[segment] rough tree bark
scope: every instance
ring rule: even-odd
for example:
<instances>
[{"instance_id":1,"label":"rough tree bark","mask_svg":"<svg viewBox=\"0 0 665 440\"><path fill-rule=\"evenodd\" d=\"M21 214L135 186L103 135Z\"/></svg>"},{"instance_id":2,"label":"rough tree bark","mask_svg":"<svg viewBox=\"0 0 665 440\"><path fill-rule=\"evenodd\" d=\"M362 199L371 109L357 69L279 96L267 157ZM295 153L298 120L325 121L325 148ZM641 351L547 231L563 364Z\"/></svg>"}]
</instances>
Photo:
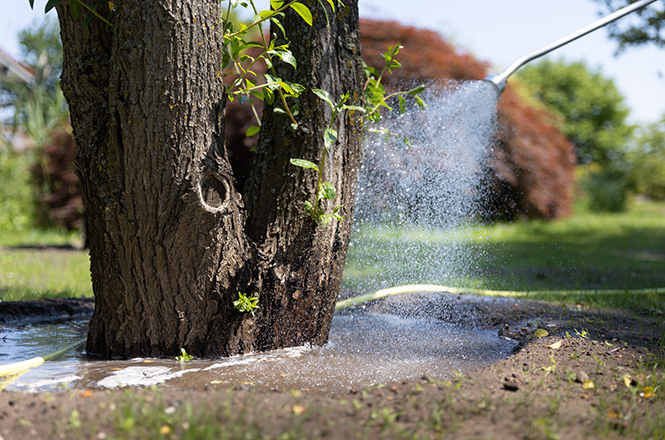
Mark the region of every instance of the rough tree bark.
<instances>
[{"instance_id":1,"label":"rough tree bark","mask_svg":"<svg viewBox=\"0 0 665 440\"><path fill-rule=\"evenodd\" d=\"M85 208L89 217L91 275L97 305L91 323L86 351L106 357L173 356L182 348L197 356L227 355L311 343L320 344L326 342L348 245L362 135L356 114L338 119L339 140L328 156L323 176L337 186L338 196L330 205L345 204L347 220L321 228L302 215L304 199L312 200L316 185L316 173L290 166L289 158L305 158L319 162L323 149L323 133L332 113L309 91L300 100L301 126L293 131L288 121L266 108L253 176L244 197L236 191L224 144L224 91L221 81L221 3L217 0L125 0L115 3L111 29L95 18L87 25L70 14L67 1L58 6L64 53L63 88L70 107L77 146L76 164L83 186ZM280 76L326 90L336 97L348 91L358 104L363 92L358 29L357 1L348 1L328 27L318 2L308 2L317 17L311 28L292 12L283 20L299 69L280 66ZM240 292L260 295L256 315L238 312L232 305ZM110 2L98 1L98 11L109 15Z\"/></svg>"}]
</instances>

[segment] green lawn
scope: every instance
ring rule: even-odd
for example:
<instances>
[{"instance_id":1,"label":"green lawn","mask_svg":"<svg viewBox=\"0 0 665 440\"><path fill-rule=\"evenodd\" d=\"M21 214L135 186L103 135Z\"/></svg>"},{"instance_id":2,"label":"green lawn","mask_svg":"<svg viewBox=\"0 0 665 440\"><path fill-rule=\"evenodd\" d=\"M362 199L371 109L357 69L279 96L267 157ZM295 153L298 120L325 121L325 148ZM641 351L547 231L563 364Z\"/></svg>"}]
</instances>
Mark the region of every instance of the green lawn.
<instances>
[{"instance_id":1,"label":"green lawn","mask_svg":"<svg viewBox=\"0 0 665 440\"><path fill-rule=\"evenodd\" d=\"M73 245L80 246L80 240L75 235L54 231L42 231L34 229L17 232L0 231L0 300L7 301L44 298L92 296L92 291L89 270L89 258L87 252L67 247Z\"/></svg>"},{"instance_id":2,"label":"green lawn","mask_svg":"<svg viewBox=\"0 0 665 440\"><path fill-rule=\"evenodd\" d=\"M633 204L628 212L615 214L579 213L572 217L552 222L545 221L505 223L488 226L472 226L453 232L409 228L399 229L383 226L360 226L355 229L342 286L361 291L369 291L398 285L418 283L439 284L454 287L516 291L531 291L585 289L635 289L665 287L665 203L644 202ZM34 249L20 246L81 244L76 236L51 231L26 230L19 233L0 232L0 300L8 300L91 295L87 252L54 248ZM662 301L663 294L657 294L654 300Z\"/></svg>"},{"instance_id":3,"label":"green lawn","mask_svg":"<svg viewBox=\"0 0 665 440\"><path fill-rule=\"evenodd\" d=\"M665 203L643 202L632 204L627 213L600 213L581 212L571 217L555 221L500 223L490 226L469 226L460 230L444 232L411 227L400 229L374 225L357 227L349 252L343 285L348 288L365 291L407 284L440 284L445 286L508 291L587 290L665 288ZM626 297L600 300L587 296L586 302L622 305L627 303ZM662 304L665 293L647 295L648 304ZM541 298L555 299L546 295L534 295ZM575 300L585 299L575 294Z\"/></svg>"}]
</instances>

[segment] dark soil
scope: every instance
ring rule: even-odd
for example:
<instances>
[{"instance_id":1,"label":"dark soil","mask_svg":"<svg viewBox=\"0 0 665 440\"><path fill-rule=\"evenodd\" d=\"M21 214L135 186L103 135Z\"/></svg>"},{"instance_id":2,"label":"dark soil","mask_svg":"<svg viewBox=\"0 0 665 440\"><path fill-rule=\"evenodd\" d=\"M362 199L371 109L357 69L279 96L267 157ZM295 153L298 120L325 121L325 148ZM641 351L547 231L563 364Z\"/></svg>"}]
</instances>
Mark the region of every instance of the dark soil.
<instances>
[{"instance_id":1,"label":"dark soil","mask_svg":"<svg viewBox=\"0 0 665 440\"><path fill-rule=\"evenodd\" d=\"M0 392L0 440L35 438L330 438L336 439L373 438L548 439L625 438L665 439L665 372L663 368L663 331L665 320L662 310L639 312L604 311L524 301L459 298L463 312L451 316L435 295L385 299L369 307L390 311L403 301L412 301L414 313L436 313L440 319L464 321L472 325L495 329L503 335L520 340L514 355L480 370L459 373L443 381L434 381L429 378L358 389L342 395L325 396L315 392L262 390L239 384L232 388L211 384L203 390L164 387L159 389L108 391L73 390L56 393L33 394ZM203 437L204 428L216 435ZM76 303L73 308L86 306Z\"/></svg>"},{"instance_id":2,"label":"dark soil","mask_svg":"<svg viewBox=\"0 0 665 440\"><path fill-rule=\"evenodd\" d=\"M40 300L28 301L6 302L0 301L0 324L9 324L35 322L50 321L61 319L80 318L91 316L94 310L94 298L86 298L52 299L46 298Z\"/></svg>"}]
</instances>

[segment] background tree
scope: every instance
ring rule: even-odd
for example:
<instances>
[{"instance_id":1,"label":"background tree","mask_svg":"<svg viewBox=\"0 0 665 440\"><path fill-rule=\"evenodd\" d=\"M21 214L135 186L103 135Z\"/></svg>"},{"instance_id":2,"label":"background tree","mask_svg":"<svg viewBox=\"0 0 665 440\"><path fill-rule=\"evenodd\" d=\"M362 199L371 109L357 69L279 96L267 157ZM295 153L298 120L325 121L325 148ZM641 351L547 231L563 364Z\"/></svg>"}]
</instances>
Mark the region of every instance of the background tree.
<instances>
[{"instance_id":1,"label":"background tree","mask_svg":"<svg viewBox=\"0 0 665 440\"><path fill-rule=\"evenodd\" d=\"M68 108L59 85L63 58L58 21L49 15L20 31L18 37L22 62L31 67L35 74L35 82L28 84L22 82L7 84L6 90L7 104L14 108L14 130L21 128L30 138L34 147L29 154L34 162L31 170L35 204L31 221L41 226L51 226L84 232L84 221L80 185L75 173L73 161L75 146L70 125Z\"/></svg>"},{"instance_id":2,"label":"background tree","mask_svg":"<svg viewBox=\"0 0 665 440\"><path fill-rule=\"evenodd\" d=\"M627 178L629 166L625 156L625 147L631 136L634 128L626 122L630 110L624 105L624 100L611 79L604 77L599 69L593 71L583 62L567 62L563 60L553 61L547 58L537 63L526 66L517 73L517 78L523 88L523 93L540 103L560 118L562 131L574 144L579 164L584 165L594 163L593 167L588 168L581 182L583 188L590 198L591 209L616 211L624 208L629 187Z\"/></svg>"},{"instance_id":3,"label":"background tree","mask_svg":"<svg viewBox=\"0 0 665 440\"><path fill-rule=\"evenodd\" d=\"M265 108L254 167L243 196L236 189L224 142L225 89L221 80L223 29L221 21L223 1L203 0L146 3L140 0L126 0L116 8L111 2L92 2L98 14L109 18L111 26L90 17L86 9L74 18L67 0L57 6L64 50L63 89L70 107L77 146L76 164L83 186L83 197L89 220L91 272L96 305L88 337L87 352L112 357L175 355L183 348L194 356L225 355L326 341L342 274L351 227L362 132L357 115L341 114L333 123L338 135L322 171L338 190L329 206L344 205L347 219L324 228L303 215L303 202L317 192L317 174L288 164L291 158L306 158L318 163L325 148L323 135L331 120L331 108L309 90L298 98L301 118L296 129L285 115L274 111L279 102ZM352 104L361 102L364 79L360 57L357 2L348 0L328 26L320 4L314 3L312 27L290 9L280 20L299 66L276 63L278 77L328 91L336 99L348 91ZM242 297L259 300L253 314L237 310L233 304ZM270 33L282 35L275 23Z\"/></svg>"},{"instance_id":4,"label":"background tree","mask_svg":"<svg viewBox=\"0 0 665 440\"><path fill-rule=\"evenodd\" d=\"M638 134L628 151L628 159L632 165L631 174L631 180L637 193L642 194L657 200L665 200L665 115L660 122L652 124L638 130Z\"/></svg>"},{"instance_id":5,"label":"background tree","mask_svg":"<svg viewBox=\"0 0 665 440\"><path fill-rule=\"evenodd\" d=\"M607 29L610 37L618 42L618 51L620 52L631 46L638 46L642 45L653 44L660 48L665 47L665 4L662 2L654 2L634 13L628 18L623 19L608 25ZM636 2L638 0L593 0L604 5L603 14L613 12L623 7Z\"/></svg>"},{"instance_id":6,"label":"background tree","mask_svg":"<svg viewBox=\"0 0 665 440\"><path fill-rule=\"evenodd\" d=\"M29 27L20 31L18 37L21 60L33 69L35 78L34 82L28 84L20 82L2 84L4 94L3 105L14 107L14 128L23 127L28 135L39 149L47 142L51 129L64 124L68 116L67 105L59 86L59 79L62 69L62 46L60 41L58 21L47 15L42 21L36 21Z\"/></svg>"}]
</instances>

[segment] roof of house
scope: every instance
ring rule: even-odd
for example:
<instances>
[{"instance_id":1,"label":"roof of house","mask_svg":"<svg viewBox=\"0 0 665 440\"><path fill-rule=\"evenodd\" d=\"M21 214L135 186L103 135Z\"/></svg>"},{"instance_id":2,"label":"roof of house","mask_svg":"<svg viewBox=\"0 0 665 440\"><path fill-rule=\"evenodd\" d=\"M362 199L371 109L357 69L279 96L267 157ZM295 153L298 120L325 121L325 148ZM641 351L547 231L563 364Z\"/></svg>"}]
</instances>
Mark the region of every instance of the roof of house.
<instances>
[{"instance_id":1,"label":"roof of house","mask_svg":"<svg viewBox=\"0 0 665 440\"><path fill-rule=\"evenodd\" d=\"M28 83L34 80L34 69L16 60L0 48L0 82L6 78L16 77L25 82Z\"/></svg>"}]
</instances>

